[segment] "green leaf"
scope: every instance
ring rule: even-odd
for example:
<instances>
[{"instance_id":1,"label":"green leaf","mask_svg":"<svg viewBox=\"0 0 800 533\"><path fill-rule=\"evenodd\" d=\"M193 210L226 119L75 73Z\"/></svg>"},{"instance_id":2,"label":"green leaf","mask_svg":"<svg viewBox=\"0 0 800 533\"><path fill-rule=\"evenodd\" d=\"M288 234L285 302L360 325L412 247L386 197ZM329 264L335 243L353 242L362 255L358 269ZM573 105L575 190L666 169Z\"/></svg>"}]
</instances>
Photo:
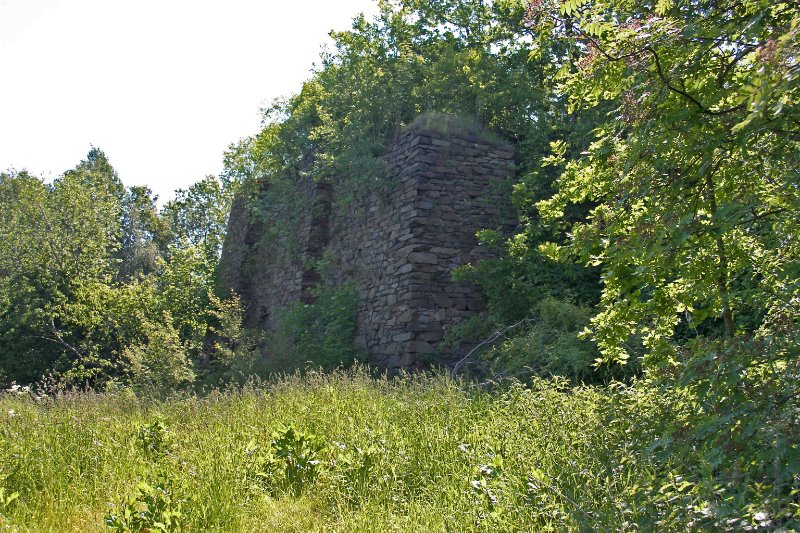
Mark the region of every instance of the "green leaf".
<instances>
[{"instance_id":1,"label":"green leaf","mask_svg":"<svg viewBox=\"0 0 800 533\"><path fill-rule=\"evenodd\" d=\"M666 14L673 6L673 0L658 0L656 7L656 13L662 16Z\"/></svg>"}]
</instances>

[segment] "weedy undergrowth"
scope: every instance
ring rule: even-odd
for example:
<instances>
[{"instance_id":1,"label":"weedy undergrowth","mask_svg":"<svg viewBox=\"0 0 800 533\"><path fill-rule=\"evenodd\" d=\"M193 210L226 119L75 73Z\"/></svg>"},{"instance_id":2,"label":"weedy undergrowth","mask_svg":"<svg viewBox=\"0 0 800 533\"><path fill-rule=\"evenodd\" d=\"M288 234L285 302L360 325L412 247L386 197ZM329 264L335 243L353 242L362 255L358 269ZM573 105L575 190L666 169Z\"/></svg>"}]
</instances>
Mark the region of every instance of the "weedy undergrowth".
<instances>
[{"instance_id":1,"label":"weedy undergrowth","mask_svg":"<svg viewBox=\"0 0 800 533\"><path fill-rule=\"evenodd\" d=\"M5 487L0 486L0 525L4 524L7 520L4 513L9 511L13 503L17 500L19 496L19 492L7 492Z\"/></svg>"},{"instance_id":2,"label":"weedy undergrowth","mask_svg":"<svg viewBox=\"0 0 800 533\"><path fill-rule=\"evenodd\" d=\"M269 452L264 458L256 475L263 480L271 493L288 492L294 496L299 496L305 488L314 482L319 474L322 464L319 455L324 446L321 440L316 435L300 431L288 425L273 432Z\"/></svg>"},{"instance_id":3,"label":"weedy undergrowth","mask_svg":"<svg viewBox=\"0 0 800 533\"><path fill-rule=\"evenodd\" d=\"M776 435L779 446L752 454L743 436L714 433L716 440L697 440L707 431L687 416L695 402L678 386L661 392L645 385L571 388L566 380L533 380L488 391L441 376L405 376L397 379L375 378L361 368L324 375L312 372L280 377L269 383L165 400L149 400L116 393L75 393L44 401L12 395L0 396L0 481L4 501L0 508L4 527L35 531L176 530L213 531L611 531L684 530L708 526L718 530L795 528L798 506L794 425ZM787 480L781 485L768 486L770 479ZM712 452L724 461L709 463Z\"/></svg>"},{"instance_id":4,"label":"weedy undergrowth","mask_svg":"<svg viewBox=\"0 0 800 533\"><path fill-rule=\"evenodd\" d=\"M181 512L182 501L175 499L169 489L164 487L169 485L162 481L152 485L143 482L136 484L135 493L125 498L115 511L108 514L104 520L110 530L121 533L155 532L172 533L178 533L186 529L186 516Z\"/></svg>"},{"instance_id":5,"label":"weedy undergrowth","mask_svg":"<svg viewBox=\"0 0 800 533\"><path fill-rule=\"evenodd\" d=\"M168 452L169 437L168 430L163 418L157 416L156 420L149 424L143 425L138 429L136 436L136 442L140 450L149 458L160 458Z\"/></svg>"}]
</instances>

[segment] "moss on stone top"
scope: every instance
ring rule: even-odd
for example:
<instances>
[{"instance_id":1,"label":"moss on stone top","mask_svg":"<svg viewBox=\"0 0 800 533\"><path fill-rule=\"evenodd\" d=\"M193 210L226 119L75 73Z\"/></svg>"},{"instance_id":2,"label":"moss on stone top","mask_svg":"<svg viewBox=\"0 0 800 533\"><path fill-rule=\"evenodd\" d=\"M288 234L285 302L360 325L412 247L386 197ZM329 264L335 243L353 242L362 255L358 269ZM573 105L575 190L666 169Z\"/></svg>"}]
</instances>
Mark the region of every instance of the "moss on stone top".
<instances>
[{"instance_id":1,"label":"moss on stone top","mask_svg":"<svg viewBox=\"0 0 800 533\"><path fill-rule=\"evenodd\" d=\"M435 112L428 112L420 115L407 125L404 131L433 131L446 138L456 137L467 138L473 138L478 142L482 142L497 146L508 146L507 142L498 136L488 131L476 118Z\"/></svg>"}]
</instances>

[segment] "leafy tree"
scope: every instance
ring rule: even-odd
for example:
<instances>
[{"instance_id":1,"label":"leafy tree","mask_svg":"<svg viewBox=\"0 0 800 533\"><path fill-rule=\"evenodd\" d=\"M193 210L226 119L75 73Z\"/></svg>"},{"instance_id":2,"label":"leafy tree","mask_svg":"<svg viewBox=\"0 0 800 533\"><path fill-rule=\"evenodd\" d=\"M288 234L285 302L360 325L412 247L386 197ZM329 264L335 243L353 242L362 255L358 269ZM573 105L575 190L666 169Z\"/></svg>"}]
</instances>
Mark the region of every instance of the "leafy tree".
<instances>
[{"instance_id":1,"label":"leafy tree","mask_svg":"<svg viewBox=\"0 0 800 533\"><path fill-rule=\"evenodd\" d=\"M8 380L32 381L58 362L65 369L97 358L109 361L105 354L98 353L99 342L90 334L98 316L89 310L97 300L93 287L109 283L114 271L114 256L119 247L120 196L125 191L101 150L93 148L85 160L49 185L23 172L3 175L0 185L4 214L1 219L4 253L1 267L3 296L0 311L0 345L2 349L2 367ZM75 314L77 306L83 310Z\"/></svg>"},{"instance_id":2,"label":"leafy tree","mask_svg":"<svg viewBox=\"0 0 800 533\"><path fill-rule=\"evenodd\" d=\"M589 329L607 361L626 361L644 345L646 378L631 389L642 404L669 397L640 436L639 460L651 462L657 482L643 494L664 493L663 481L678 464L692 502L701 502L706 517L691 523L693 527L745 527L766 516L775 521L763 527L793 527L797 520L793 499L797 486L798 443L798 384L800 279L797 214L799 205L798 30L800 7L796 2L754 0L633 2L625 0L535 2L531 13L543 34L572 34L576 62L560 76L575 108L613 100L615 107L585 154L571 159L564 145L556 142L552 162L563 166L554 197L537 205L549 217L558 218L571 203L588 201L594 204L588 220L572 225L568 247L544 246L550 255L577 258L602 268L604 283L599 312Z\"/></svg>"},{"instance_id":3,"label":"leafy tree","mask_svg":"<svg viewBox=\"0 0 800 533\"><path fill-rule=\"evenodd\" d=\"M282 176L293 178L309 172L317 178L348 177L351 187L358 178L368 181L380 176L379 157L401 128L424 112L441 112L474 117L495 132L526 146L524 165L541 154L557 113L546 89L548 63L528 61L531 31L526 24L524 4L514 1L421 2L402 0L380 2L380 13L372 22L361 16L354 19L352 30L332 33L334 48L323 54L320 65L296 96L276 103L264 111L265 128L259 135L233 146L226 158L226 175L273 179Z\"/></svg>"},{"instance_id":4,"label":"leafy tree","mask_svg":"<svg viewBox=\"0 0 800 533\"><path fill-rule=\"evenodd\" d=\"M571 34L580 56L575 68L562 69L561 80L574 109L613 99L617 104L584 156L566 162L554 197L538 205L550 219L562 216L567 205L589 201L595 204L587 221L574 224L568 248L548 247L553 255L569 253L602 268L604 284L599 314L593 320L591 330L607 361L625 361L631 352L629 342L640 337L651 354L666 354L674 335L712 334L731 338L756 332L771 333L797 323L800 282L796 213L800 204L798 177L800 95L797 35L800 12L796 2L749 0L722 3L706 0L644 2L600 0L585 2L533 2L533 16L541 32ZM565 163L565 145L556 142L552 163Z\"/></svg>"},{"instance_id":5,"label":"leafy tree","mask_svg":"<svg viewBox=\"0 0 800 533\"><path fill-rule=\"evenodd\" d=\"M125 189L116 172L103 151L96 147L92 147L88 153L86 159L81 161L75 168L67 171L63 174L63 179L72 180L116 198L121 201L125 193Z\"/></svg>"},{"instance_id":6,"label":"leafy tree","mask_svg":"<svg viewBox=\"0 0 800 533\"><path fill-rule=\"evenodd\" d=\"M235 182L228 180L220 180L213 176L208 176L185 189L176 191L175 198L167 203L162 210L161 216L169 225L169 244L176 246L191 246L203 249L210 260L215 261L220 256L235 186Z\"/></svg>"},{"instance_id":7,"label":"leafy tree","mask_svg":"<svg viewBox=\"0 0 800 533\"><path fill-rule=\"evenodd\" d=\"M205 337L208 317L206 313L214 287L213 275L216 261L208 257L205 250L199 247L186 245L182 247L171 247L169 253L170 260L165 263L162 273L155 282L162 310L170 313L174 326L187 346L195 355L199 355Z\"/></svg>"},{"instance_id":8,"label":"leafy tree","mask_svg":"<svg viewBox=\"0 0 800 533\"><path fill-rule=\"evenodd\" d=\"M123 281L135 279L142 276L147 276L156 272L159 260L165 253L169 233L169 225L167 220L159 215L157 204L157 198L148 187L140 186L135 186L127 189L122 200L121 245L118 253L119 259L119 279Z\"/></svg>"},{"instance_id":9,"label":"leafy tree","mask_svg":"<svg viewBox=\"0 0 800 533\"><path fill-rule=\"evenodd\" d=\"M48 190L41 180L23 171L12 171L0 174L0 377L5 384L15 380L26 382L36 379L38 371L48 366L56 357L51 349L33 337L35 330L27 319L33 312L33 306L28 302L42 298L44 290L34 284L43 259L43 250L39 245L43 239L40 213L44 213Z\"/></svg>"},{"instance_id":10,"label":"leafy tree","mask_svg":"<svg viewBox=\"0 0 800 533\"><path fill-rule=\"evenodd\" d=\"M92 147L86 159L48 185L24 171L0 173L0 372L0 380L6 384L14 380L28 384L51 372L62 385L98 385L109 379L149 380L167 387L192 380L192 362L208 362L211 347L206 342L210 329L225 316L233 314L230 303L212 297L214 271L222 242L233 186L231 179L221 182L211 176L183 191L159 213L152 192L146 187L125 188L102 150Z\"/></svg>"}]
</instances>

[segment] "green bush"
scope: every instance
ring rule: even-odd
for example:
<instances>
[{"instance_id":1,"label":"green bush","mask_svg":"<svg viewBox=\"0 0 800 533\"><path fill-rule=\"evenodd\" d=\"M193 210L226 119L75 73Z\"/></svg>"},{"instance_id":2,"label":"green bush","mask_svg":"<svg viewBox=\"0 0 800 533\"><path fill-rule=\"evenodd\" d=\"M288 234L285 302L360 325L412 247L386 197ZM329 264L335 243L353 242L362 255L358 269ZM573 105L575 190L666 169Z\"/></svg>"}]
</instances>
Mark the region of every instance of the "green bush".
<instances>
[{"instance_id":1,"label":"green bush","mask_svg":"<svg viewBox=\"0 0 800 533\"><path fill-rule=\"evenodd\" d=\"M800 528L800 420L797 416L800 396L800 337L791 334L784 337L729 342L698 338L649 371L646 381L628 391L628 396L614 405L614 416L638 416L638 424L631 429L630 442L649 443L641 457L653 467L654 475L641 484L636 496L642 509L654 516L668 516L678 514L673 507L685 507L692 528L714 530L793 530Z\"/></svg>"},{"instance_id":2,"label":"green bush","mask_svg":"<svg viewBox=\"0 0 800 533\"><path fill-rule=\"evenodd\" d=\"M288 425L273 432L268 455L264 458L256 475L265 482L270 492L277 494L288 492L295 496L299 496L304 489L314 482L319 474L321 463L319 456L323 445L318 437L312 434L300 431Z\"/></svg>"},{"instance_id":3,"label":"green bush","mask_svg":"<svg viewBox=\"0 0 800 533\"><path fill-rule=\"evenodd\" d=\"M259 331L245 329L243 325L243 310L240 298L235 296L222 300L212 294L209 299L210 303L208 313L210 318L206 338L206 359L203 370L203 384L211 386L232 382L243 383L256 372L261 358L261 347L264 341L264 334Z\"/></svg>"},{"instance_id":4,"label":"green bush","mask_svg":"<svg viewBox=\"0 0 800 533\"><path fill-rule=\"evenodd\" d=\"M175 501L170 492L160 484L153 486L143 482L136 485L135 494L125 499L114 513L107 514L104 521L110 530L120 533L158 532L167 533L177 533L186 530L185 517L181 510L181 502Z\"/></svg>"},{"instance_id":5,"label":"green bush","mask_svg":"<svg viewBox=\"0 0 800 533\"><path fill-rule=\"evenodd\" d=\"M138 431L136 436L139 449L149 458L159 458L165 455L168 451L170 436L167 427L162 417L158 417L154 422L141 426Z\"/></svg>"},{"instance_id":6,"label":"green bush","mask_svg":"<svg viewBox=\"0 0 800 533\"><path fill-rule=\"evenodd\" d=\"M268 337L266 366L269 370L286 371L303 368L320 368L328 370L363 359L363 352L355 346L357 323L358 298L355 290L351 287L332 288L324 285L317 291L314 303L309 304L298 302L285 308L278 314L276 331Z\"/></svg>"},{"instance_id":7,"label":"green bush","mask_svg":"<svg viewBox=\"0 0 800 533\"><path fill-rule=\"evenodd\" d=\"M128 362L129 372L132 384L137 388L157 392L170 392L193 382L195 378L195 373L191 362L187 355L187 350L181 341L178 333L172 325L172 318L169 313L165 313L163 321L157 324L146 321L143 325L147 339L146 343L128 347L123 351L123 356Z\"/></svg>"},{"instance_id":8,"label":"green bush","mask_svg":"<svg viewBox=\"0 0 800 533\"><path fill-rule=\"evenodd\" d=\"M535 375L549 377L562 376L575 383L596 383L622 377L624 372L633 372L632 364L627 367L594 367L599 354L591 341L580 337L580 332L588 326L593 313L590 308L552 299L545 299L536 306L535 318L526 326L515 332L511 337L484 353L483 358L490 366L493 374L526 380Z\"/></svg>"},{"instance_id":9,"label":"green bush","mask_svg":"<svg viewBox=\"0 0 800 533\"><path fill-rule=\"evenodd\" d=\"M533 376L563 376L575 383L597 383L639 373L639 361L634 361L626 368L619 366L594 368L599 355L591 341L579 337L579 333L589 326L599 294L598 272L594 269L572 264L559 263L545 256L538 250L536 243L552 231L524 212L520 197L535 193L525 190L527 181L514 185L514 198L526 231L506 239L497 231L483 230L477 235L483 245L498 252L501 257L460 268L454 272L454 279L461 281L471 281L480 287L487 300L487 316L453 329L450 336L475 344L485 339L489 349L482 348L472 358L482 360L475 371L480 375L511 377L526 380Z\"/></svg>"}]
</instances>

